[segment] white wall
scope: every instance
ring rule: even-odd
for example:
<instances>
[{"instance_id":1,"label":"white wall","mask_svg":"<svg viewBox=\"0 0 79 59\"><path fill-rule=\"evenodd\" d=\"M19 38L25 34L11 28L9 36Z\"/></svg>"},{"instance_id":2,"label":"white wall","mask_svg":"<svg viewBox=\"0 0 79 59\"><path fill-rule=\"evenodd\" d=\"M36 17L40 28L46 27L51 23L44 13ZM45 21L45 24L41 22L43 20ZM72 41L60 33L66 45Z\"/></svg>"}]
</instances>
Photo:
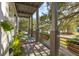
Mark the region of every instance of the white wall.
<instances>
[{"instance_id":1,"label":"white wall","mask_svg":"<svg viewBox=\"0 0 79 59\"><path fill-rule=\"evenodd\" d=\"M15 27L15 21L14 12L12 10L10 13L9 7L11 4L10 5L6 2L1 2L0 5L1 3L0 10L0 19L2 20L6 20L5 17L6 15L6 17L9 21L13 22L13 23ZM12 39L12 37L14 35L14 31L13 29L10 34L10 32L5 32L1 27L1 30L0 37L1 35L0 40L0 47L1 51L0 49L2 55L3 51L4 52L9 44L9 43ZM7 54L8 56L9 54L9 50ZM15 7L10 7L13 8ZM11 34L12 32L12 35Z\"/></svg>"},{"instance_id":2,"label":"white wall","mask_svg":"<svg viewBox=\"0 0 79 59\"><path fill-rule=\"evenodd\" d=\"M1 54L3 54L3 53L6 49L9 44L8 41L7 34L3 29L2 27L1 30L1 43L0 41L1 45ZM2 2L1 3L1 7L0 11L2 11L1 15L3 15L1 17L3 18L0 20L4 20L6 15L8 15L6 9L6 5L7 7L6 3ZM8 55L9 55L9 54L8 53Z\"/></svg>"},{"instance_id":3,"label":"white wall","mask_svg":"<svg viewBox=\"0 0 79 59\"><path fill-rule=\"evenodd\" d=\"M16 9L14 3L9 3L9 2L2 2L0 3L1 5L0 5L0 20L7 20L5 19L5 15L8 20L11 21L13 24L14 25L14 28L16 25L14 14L16 14ZM12 40L12 36L14 36L15 30L13 29L13 30L11 30L11 33L10 32L6 32L1 28L1 30L0 30L0 35L1 37L0 37L0 49L2 49L0 50L1 51L1 55L4 52L9 44L9 42ZM9 55L9 51L7 55ZM8 4L9 3L9 4ZM11 35L12 34L12 35Z\"/></svg>"}]
</instances>

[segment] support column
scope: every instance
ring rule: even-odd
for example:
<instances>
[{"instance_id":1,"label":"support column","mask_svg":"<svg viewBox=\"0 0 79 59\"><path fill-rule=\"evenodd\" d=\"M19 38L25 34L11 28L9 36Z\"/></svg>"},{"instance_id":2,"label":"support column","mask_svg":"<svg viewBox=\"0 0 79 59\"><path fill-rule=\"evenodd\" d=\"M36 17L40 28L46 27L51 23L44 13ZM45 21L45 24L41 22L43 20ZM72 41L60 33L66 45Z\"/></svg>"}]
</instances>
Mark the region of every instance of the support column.
<instances>
[{"instance_id":1,"label":"support column","mask_svg":"<svg viewBox=\"0 0 79 59\"><path fill-rule=\"evenodd\" d=\"M18 33L19 29L19 19L16 15L15 18L15 23L16 21L15 31L15 35Z\"/></svg>"},{"instance_id":2,"label":"support column","mask_svg":"<svg viewBox=\"0 0 79 59\"><path fill-rule=\"evenodd\" d=\"M31 16L31 37L33 37L33 16Z\"/></svg>"},{"instance_id":3,"label":"support column","mask_svg":"<svg viewBox=\"0 0 79 59\"><path fill-rule=\"evenodd\" d=\"M18 16L17 25L17 32L19 32L19 22L20 18Z\"/></svg>"},{"instance_id":4,"label":"support column","mask_svg":"<svg viewBox=\"0 0 79 59\"><path fill-rule=\"evenodd\" d=\"M59 40L57 34L58 36L58 29L57 24L57 20L58 16L57 18L58 14L57 10L58 10L57 2L53 2L51 5L51 7L52 13L51 11L52 15L51 17L52 23L52 29L50 33L50 39L51 37L50 42L50 54L51 56L55 56L59 55Z\"/></svg>"},{"instance_id":5,"label":"support column","mask_svg":"<svg viewBox=\"0 0 79 59\"><path fill-rule=\"evenodd\" d=\"M29 22L28 31L29 37L31 33L31 28L30 30L31 24L31 18L29 16Z\"/></svg>"},{"instance_id":6,"label":"support column","mask_svg":"<svg viewBox=\"0 0 79 59\"><path fill-rule=\"evenodd\" d=\"M40 41L39 40L39 8L36 12L36 42Z\"/></svg>"}]
</instances>

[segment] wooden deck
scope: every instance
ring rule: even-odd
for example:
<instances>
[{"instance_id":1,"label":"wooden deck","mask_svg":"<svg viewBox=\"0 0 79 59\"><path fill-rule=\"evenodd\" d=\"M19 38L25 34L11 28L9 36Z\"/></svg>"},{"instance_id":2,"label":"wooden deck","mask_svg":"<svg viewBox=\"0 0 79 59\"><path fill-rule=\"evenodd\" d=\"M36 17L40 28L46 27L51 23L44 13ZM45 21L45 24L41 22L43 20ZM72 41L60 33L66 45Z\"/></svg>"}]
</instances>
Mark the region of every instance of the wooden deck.
<instances>
[{"instance_id":1,"label":"wooden deck","mask_svg":"<svg viewBox=\"0 0 79 59\"><path fill-rule=\"evenodd\" d=\"M42 44L38 42L38 43L33 42L31 43L23 44L22 47L24 48L25 52L24 56L49 56L50 54L50 50Z\"/></svg>"},{"instance_id":2,"label":"wooden deck","mask_svg":"<svg viewBox=\"0 0 79 59\"><path fill-rule=\"evenodd\" d=\"M31 42L33 43L29 43L25 44L25 43L21 46L24 48L25 52L24 56L50 56L50 49L45 46L42 44L38 42L39 43L35 42ZM76 55L67 49L66 46L60 45L59 54L59 56L76 56Z\"/></svg>"},{"instance_id":3,"label":"wooden deck","mask_svg":"<svg viewBox=\"0 0 79 59\"><path fill-rule=\"evenodd\" d=\"M21 42L22 44L23 49L24 47L24 54L21 56L50 56L50 49L45 46L41 43L40 42L36 42L33 40L32 39L30 43L29 40L22 40ZM60 56L75 56L77 55L67 49L67 46L61 45L60 44L59 55Z\"/></svg>"}]
</instances>

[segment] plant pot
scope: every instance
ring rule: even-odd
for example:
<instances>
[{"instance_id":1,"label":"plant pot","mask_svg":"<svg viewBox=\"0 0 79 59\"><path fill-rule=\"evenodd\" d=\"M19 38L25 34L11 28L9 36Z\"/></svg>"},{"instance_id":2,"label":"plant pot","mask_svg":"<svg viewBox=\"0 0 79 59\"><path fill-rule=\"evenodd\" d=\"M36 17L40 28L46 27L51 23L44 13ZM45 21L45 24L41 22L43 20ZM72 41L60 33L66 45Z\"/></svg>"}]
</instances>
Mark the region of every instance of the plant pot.
<instances>
[{"instance_id":1,"label":"plant pot","mask_svg":"<svg viewBox=\"0 0 79 59\"><path fill-rule=\"evenodd\" d=\"M46 35L41 34L40 36L42 40L43 39L48 40L50 38Z\"/></svg>"}]
</instances>

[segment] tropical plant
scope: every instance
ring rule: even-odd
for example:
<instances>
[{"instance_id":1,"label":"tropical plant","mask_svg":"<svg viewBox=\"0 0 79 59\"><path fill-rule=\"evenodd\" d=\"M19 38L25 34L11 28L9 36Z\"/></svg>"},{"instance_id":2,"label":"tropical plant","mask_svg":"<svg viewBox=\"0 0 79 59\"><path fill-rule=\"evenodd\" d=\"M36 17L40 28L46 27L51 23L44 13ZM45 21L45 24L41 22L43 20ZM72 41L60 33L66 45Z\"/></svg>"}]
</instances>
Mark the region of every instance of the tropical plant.
<instances>
[{"instance_id":1,"label":"tropical plant","mask_svg":"<svg viewBox=\"0 0 79 59\"><path fill-rule=\"evenodd\" d=\"M12 50L14 56L18 56L22 54L20 41L18 36L14 36L14 37L11 43L10 48L12 48L13 52Z\"/></svg>"},{"instance_id":2,"label":"tropical plant","mask_svg":"<svg viewBox=\"0 0 79 59\"><path fill-rule=\"evenodd\" d=\"M0 22L0 27L1 27L6 31L11 31L13 29L13 25L12 24L9 20L3 20L3 22Z\"/></svg>"}]
</instances>

